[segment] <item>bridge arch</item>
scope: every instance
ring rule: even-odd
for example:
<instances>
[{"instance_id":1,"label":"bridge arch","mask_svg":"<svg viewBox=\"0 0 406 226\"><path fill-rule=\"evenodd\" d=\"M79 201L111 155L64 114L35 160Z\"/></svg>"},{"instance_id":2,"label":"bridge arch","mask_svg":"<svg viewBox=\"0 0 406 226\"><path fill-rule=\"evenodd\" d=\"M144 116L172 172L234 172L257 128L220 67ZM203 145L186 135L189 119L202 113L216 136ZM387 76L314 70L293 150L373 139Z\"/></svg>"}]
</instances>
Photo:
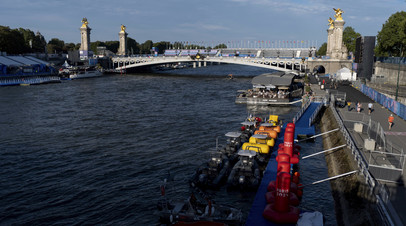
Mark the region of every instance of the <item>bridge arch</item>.
<instances>
[{"instance_id":1,"label":"bridge arch","mask_svg":"<svg viewBox=\"0 0 406 226\"><path fill-rule=\"evenodd\" d=\"M234 57L224 57L220 56L212 57L204 57L204 59L194 59L190 57L171 57L159 56L157 57L116 57L112 58L113 63L115 68L119 70L124 69L129 69L139 67L149 66L182 62L191 62L195 64L204 64L204 65L208 62L220 63L235 64L258 67L281 71L300 71L304 72L307 67L301 59L289 58L285 59L273 58L256 58Z\"/></svg>"}]
</instances>

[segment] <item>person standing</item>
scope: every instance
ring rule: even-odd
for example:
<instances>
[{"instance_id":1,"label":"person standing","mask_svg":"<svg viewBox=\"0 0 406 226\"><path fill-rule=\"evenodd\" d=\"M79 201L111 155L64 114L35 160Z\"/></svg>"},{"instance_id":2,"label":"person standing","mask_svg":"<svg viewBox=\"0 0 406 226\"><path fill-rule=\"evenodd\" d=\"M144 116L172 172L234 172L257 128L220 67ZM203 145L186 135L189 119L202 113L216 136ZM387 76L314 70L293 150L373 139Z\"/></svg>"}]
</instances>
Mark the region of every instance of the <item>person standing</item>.
<instances>
[{"instance_id":1,"label":"person standing","mask_svg":"<svg viewBox=\"0 0 406 226\"><path fill-rule=\"evenodd\" d=\"M348 109L348 111L351 111L351 101L347 101Z\"/></svg>"},{"instance_id":2,"label":"person standing","mask_svg":"<svg viewBox=\"0 0 406 226\"><path fill-rule=\"evenodd\" d=\"M390 131L391 129L393 124L394 118L392 113L388 118L389 128Z\"/></svg>"},{"instance_id":3,"label":"person standing","mask_svg":"<svg viewBox=\"0 0 406 226\"><path fill-rule=\"evenodd\" d=\"M370 115L372 111L373 105L371 102L369 104L368 102L368 107L369 113L368 114Z\"/></svg>"}]
</instances>

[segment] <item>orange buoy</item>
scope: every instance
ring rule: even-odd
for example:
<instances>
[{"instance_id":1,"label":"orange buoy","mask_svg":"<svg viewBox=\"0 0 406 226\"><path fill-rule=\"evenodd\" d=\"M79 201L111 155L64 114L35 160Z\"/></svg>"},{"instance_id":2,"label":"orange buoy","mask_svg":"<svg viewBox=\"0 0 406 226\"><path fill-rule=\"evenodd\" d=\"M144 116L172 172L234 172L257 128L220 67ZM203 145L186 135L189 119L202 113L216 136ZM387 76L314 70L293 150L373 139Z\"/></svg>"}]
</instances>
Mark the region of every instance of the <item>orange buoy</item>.
<instances>
[{"instance_id":1,"label":"orange buoy","mask_svg":"<svg viewBox=\"0 0 406 226\"><path fill-rule=\"evenodd\" d=\"M292 182L296 184L299 184L300 174L299 172L295 172L292 177Z\"/></svg>"},{"instance_id":2,"label":"orange buoy","mask_svg":"<svg viewBox=\"0 0 406 226\"><path fill-rule=\"evenodd\" d=\"M257 130L253 133L256 134L260 134L267 135L268 137L276 139L278 137L278 133L276 131L272 130Z\"/></svg>"}]
</instances>

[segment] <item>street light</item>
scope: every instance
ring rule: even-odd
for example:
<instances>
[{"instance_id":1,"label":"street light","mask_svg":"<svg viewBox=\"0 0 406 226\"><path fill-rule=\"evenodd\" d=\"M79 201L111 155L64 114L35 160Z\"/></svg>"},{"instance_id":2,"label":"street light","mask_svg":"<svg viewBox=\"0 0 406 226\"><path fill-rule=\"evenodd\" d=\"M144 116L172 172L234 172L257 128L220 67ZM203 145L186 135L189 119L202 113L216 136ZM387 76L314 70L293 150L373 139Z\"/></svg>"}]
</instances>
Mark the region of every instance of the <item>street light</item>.
<instances>
[{"instance_id":1,"label":"street light","mask_svg":"<svg viewBox=\"0 0 406 226\"><path fill-rule=\"evenodd\" d=\"M400 55L398 68L397 83L396 91L395 100L396 102L398 99L398 94L399 84L400 70L400 66L403 59L403 56L402 45L401 43L400 50Z\"/></svg>"}]
</instances>

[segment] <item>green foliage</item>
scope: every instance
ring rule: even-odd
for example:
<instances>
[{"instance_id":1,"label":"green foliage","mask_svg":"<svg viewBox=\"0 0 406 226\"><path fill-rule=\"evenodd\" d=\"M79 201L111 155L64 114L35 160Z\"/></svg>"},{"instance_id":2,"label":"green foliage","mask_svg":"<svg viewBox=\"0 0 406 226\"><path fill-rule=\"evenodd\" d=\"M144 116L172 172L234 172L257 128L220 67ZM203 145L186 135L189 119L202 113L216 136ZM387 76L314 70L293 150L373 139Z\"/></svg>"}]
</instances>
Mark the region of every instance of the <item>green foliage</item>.
<instances>
[{"instance_id":1,"label":"green foliage","mask_svg":"<svg viewBox=\"0 0 406 226\"><path fill-rule=\"evenodd\" d=\"M226 49L227 47L227 45L225 44L220 44L216 46L215 45L214 49Z\"/></svg>"},{"instance_id":2,"label":"green foliage","mask_svg":"<svg viewBox=\"0 0 406 226\"><path fill-rule=\"evenodd\" d=\"M361 37L360 33L356 32L355 31L352 27L349 26L345 28L343 32L343 42L347 48L348 52L352 52L355 53L356 40L360 35Z\"/></svg>"},{"instance_id":3,"label":"green foliage","mask_svg":"<svg viewBox=\"0 0 406 226\"><path fill-rule=\"evenodd\" d=\"M21 28L17 29L11 29L5 26L0 26L0 51L6 52L10 54L20 54L32 52L44 52L46 44L44 37L38 32L35 35L34 32L30 30Z\"/></svg>"},{"instance_id":4,"label":"green foliage","mask_svg":"<svg viewBox=\"0 0 406 226\"><path fill-rule=\"evenodd\" d=\"M66 52L65 45L64 41L60 40L56 38L52 38L48 43L47 48L47 52L50 53L57 53L57 54L61 53Z\"/></svg>"},{"instance_id":5,"label":"green foliage","mask_svg":"<svg viewBox=\"0 0 406 226\"><path fill-rule=\"evenodd\" d=\"M127 45L129 53L130 55L135 54L140 52L140 47L139 43L135 42L137 41L129 37L127 39Z\"/></svg>"},{"instance_id":6,"label":"green foliage","mask_svg":"<svg viewBox=\"0 0 406 226\"><path fill-rule=\"evenodd\" d=\"M382 29L378 32L377 39L377 45L375 49L375 55L378 56L395 56L393 57L405 56L406 44L406 12L402 11L391 15L387 21L382 25Z\"/></svg>"},{"instance_id":7,"label":"green foliage","mask_svg":"<svg viewBox=\"0 0 406 226\"><path fill-rule=\"evenodd\" d=\"M118 52L119 42L120 41L106 41L105 43L106 49L112 51L113 53L117 53Z\"/></svg>"},{"instance_id":8,"label":"green foliage","mask_svg":"<svg viewBox=\"0 0 406 226\"><path fill-rule=\"evenodd\" d=\"M316 54L318 56L325 56L327 51L327 43L323 43L317 51Z\"/></svg>"},{"instance_id":9,"label":"green foliage","mask_svg":"<svg viewBox=\"0 0 406 226\"><path fill-rule=\"evenodd\" d=\"M152 40L149 40L145 41L142 45L141 43L140 50L140 54L150 54L151 52L152 46L153 48L153 44Z\"/></svg>"},{"instance_id":10,"label":"green foliage","mask_svg":"<svg viewBox=\"0 0 406 226\"><path fill-rule=\"evenodd\" d=\"M159 54L163 54L165 50L169 48L170 44L171 43L164 41L160 41L162 42L155 43L154 42L153 47L157 47L159 52Z\"/></svg>"}]
</instances>

